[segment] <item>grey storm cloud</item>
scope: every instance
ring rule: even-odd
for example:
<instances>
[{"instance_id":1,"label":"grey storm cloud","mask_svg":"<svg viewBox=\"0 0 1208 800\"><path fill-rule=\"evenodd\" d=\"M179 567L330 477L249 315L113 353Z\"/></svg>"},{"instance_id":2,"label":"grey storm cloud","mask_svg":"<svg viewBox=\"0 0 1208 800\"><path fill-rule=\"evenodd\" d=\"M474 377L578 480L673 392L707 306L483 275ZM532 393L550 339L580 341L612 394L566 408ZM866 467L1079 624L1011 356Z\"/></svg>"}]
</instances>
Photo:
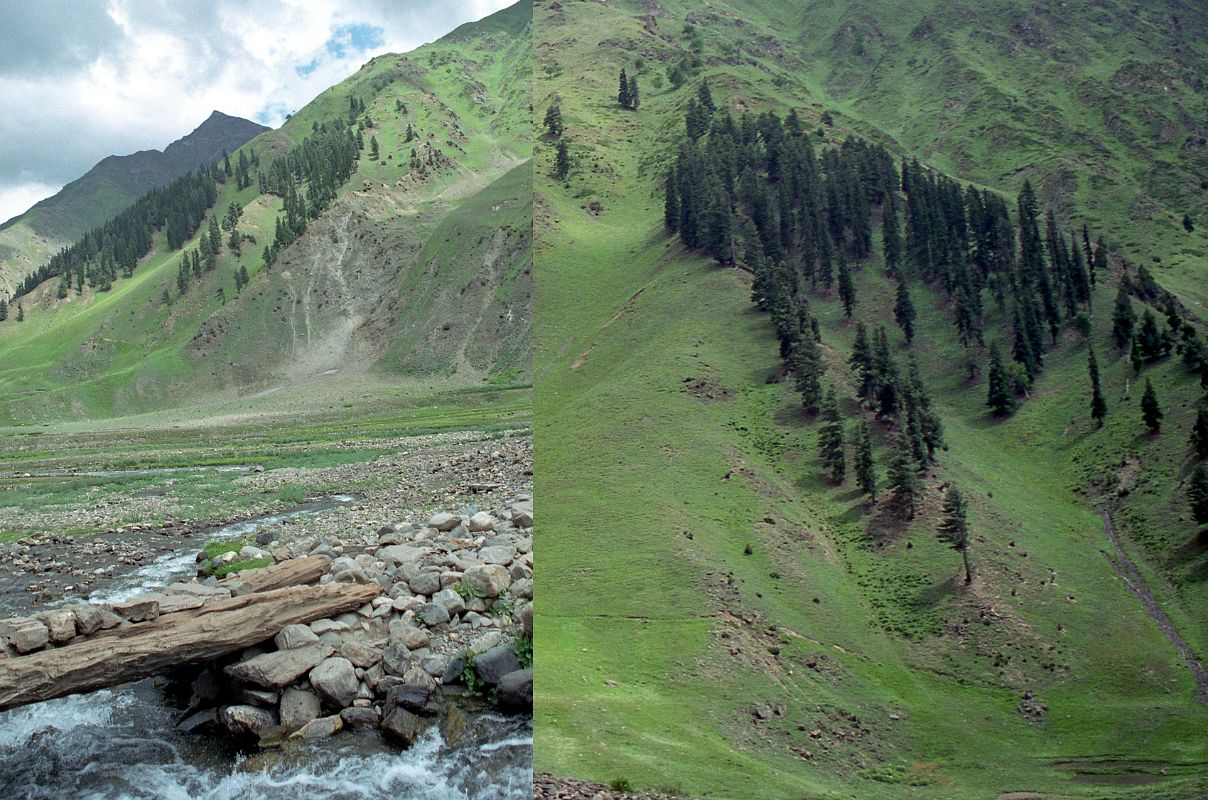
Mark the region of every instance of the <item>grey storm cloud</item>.
<instances>
[{"instance_id":1,"label":"grey storm cloud","mask_svg":"<svg viewBox=\"0 0 1208 800\"><path fill-rule=\"evenodd\" d=\"M378 53L410 50L461 25L505 7L514 0L275 0L215 0L165 3L161 0L0 0L0 220L6 219L80 175L105 156L164 146L198 126L214 109L272 125Z\"/></svg>"}]
</instances>

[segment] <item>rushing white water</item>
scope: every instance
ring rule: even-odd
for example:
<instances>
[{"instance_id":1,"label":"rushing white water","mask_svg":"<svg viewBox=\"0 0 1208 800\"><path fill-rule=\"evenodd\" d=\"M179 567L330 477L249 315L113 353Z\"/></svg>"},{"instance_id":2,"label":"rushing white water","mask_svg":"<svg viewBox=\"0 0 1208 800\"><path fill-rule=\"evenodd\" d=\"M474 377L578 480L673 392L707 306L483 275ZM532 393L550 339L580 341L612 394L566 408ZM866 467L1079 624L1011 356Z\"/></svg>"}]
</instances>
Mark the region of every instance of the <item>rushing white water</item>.
<instances>
[{"instance_id":1,"label":"rushing white water","mask_svg":"<svg viewBox=\"0 0 1208 800\"><path fill-rule=\"evenodd\" d=\"M119 602L179 580L190 578L196 574L196 549L164 554L132 573L118 576L109 584L92 592L88 598L95 602ZM232 523L207 532L205 541L248 538L265 528L285 520L323 513L331 509L356 502L356 497L344 494L335 494L313 503L305 504L289 511L272 514Z\"/></svg>"},{"instance_id":2,"label":"rushing white water","mask_svg":"<svg viewBox=\"0 0 1208 800\"><path fill-rule=\"evenodd\" d=\"M347 733L319 742L248 756L232 751L225 739L176 732L172 726L177 712L170 709L151 681L37 704L0 714L0 797L128 800L236 800L402 798L409 800L520 800L531 796L531 721L488 714L475 716L468 732L455 747L444 742L434 726L410 750L398 752L373 732Z\"/></svg>"}]
</instances>

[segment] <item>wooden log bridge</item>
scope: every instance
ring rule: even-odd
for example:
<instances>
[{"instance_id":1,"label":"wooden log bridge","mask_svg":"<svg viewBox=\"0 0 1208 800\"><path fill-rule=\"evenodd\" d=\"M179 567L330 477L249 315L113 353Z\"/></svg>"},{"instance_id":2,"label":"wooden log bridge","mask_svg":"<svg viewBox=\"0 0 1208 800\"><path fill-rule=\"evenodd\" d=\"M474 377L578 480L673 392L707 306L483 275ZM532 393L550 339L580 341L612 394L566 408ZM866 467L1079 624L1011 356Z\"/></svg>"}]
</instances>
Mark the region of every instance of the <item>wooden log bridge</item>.
<instances>
[{"instance_id":1,"label":"wooden log bridge","mask_svg":"<svg viewBox=\"0 0 1208 800\"><path fill-rule=\"evenodd\" d=\"M129 621L72 637L59 646L0 658L0 710L143 679L181 665L221 658L272 638L288 624L305 623L357 609L382 593L379 586L342 583L314 584L331 563L327 556L313 556L241 573L219 584L219 590L207 596L175 601L182 593L152 592L127 604L152 618L136 622ZM156 615L145 612L150 603L158 603L167 598L169 611ZM55 627L52 610L41 615L53 638ZM16 624L42 624L37 617ZM231 597L231 587L242 593ZM75 620L85 618L77 611Z\"/></svg>"}]
</instances>

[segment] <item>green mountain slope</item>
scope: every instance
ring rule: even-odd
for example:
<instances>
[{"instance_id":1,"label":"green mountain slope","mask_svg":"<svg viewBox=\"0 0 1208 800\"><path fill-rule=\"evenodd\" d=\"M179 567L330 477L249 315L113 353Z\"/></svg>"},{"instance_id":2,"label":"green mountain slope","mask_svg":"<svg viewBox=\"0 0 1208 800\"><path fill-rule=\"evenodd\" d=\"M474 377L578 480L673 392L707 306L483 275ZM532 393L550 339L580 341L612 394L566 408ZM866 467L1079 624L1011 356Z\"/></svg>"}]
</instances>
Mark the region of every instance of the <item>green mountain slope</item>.
<instances>
[{"instance_id":1,"label":"green mountain slope","mask_svg":"<svg viewBox=\"0 0 1208 800\"><path fill-rule=\"evenodd\" d=\"M243 207L238 228L245 239L239 256L224 247L214 269L191 281L183 294L176 283L182 251L168 251L163 237L130 278L117 280L110 292L74 291L61 300L51 279L21 301L26 321L0 323L0 378L3 415L15 422L134 413L210 397L220 399L277 392L294 382L325 376L344 385L365 378L415 381L416 385L523 382L529 371L530 207L529 84L516 82L531 70L530 8L523 3L408 54L380 56L300 110L281 128L255 137L242 151L257 156L262 171L322 125L347 116L353 99L364 106L354 120L363 126L364 146L354 172L335 199L265 270L261 250L273 241L283 198L261 193L254 173L247 189L227 179L210 214L222 216L232 202ZM250 283L239 292L233 277L245 269ZM378 158L371 158L371 139L378 143Z\"/></svg>"},{"instance_id":2,"label":"green mountain slope","mask_svg":"<svg viewBox=\"0 0 1208 800\"><path fill-rule=\"evenodd\" d=\"M993 125L1028 129L1027 146L985 145L974 120L958 114L937 126L949 94L925 56L987 61L934 44L911 49L910 31L943 4L730 4L643 2L539 5L536 119L554 102L561 108L572 169L567 181L553 181L555 141L543 139L537 157L536 479L553 535L541 540L543 580L559 588L544 601L538 633L537 769L716 797L1199 797L1206 789L1205 709L1184 660L1113 570L1098 499L1125 483L1116 509L1124 547L1183 636L1199 654L1208 653L1203 547L1171 472L1189 470L1186 441L1200 395L1197 378L1171 359L1146 368L1168 411L1161 437L1143 435L1132 369L1109 342L1111 304L1122 262L1148 260L1150 244L1183 230L1129 218L1139 156L1091 167L1063 147L1071 126L1015 109ZM851 480L837 488L822 478L815 421L804 414L792 383L775 380L782 366L771 321L751 306L749 276L687 251L662 228L663 177L682 135L684 109L705 76L733 113L794 110L831 143L858 134L997 190L1014 192L1027 175L1071 222L1086 219L1114 245L1113 280L1097 289L1094 339L1111 410L1101 431L1088 418L1085 342L1066 333L1022 409L1003 423L988 416L984 380L969 382L943 295L915 284L916 351L950 444L925 476L924 510L910 526L860 497ZM935 540L941 488L959 484L970 503L976 581L962 588L959 556ZM813 297L830 384L849 391L853 324L832 291ZM893 322L894 291L877 254L854 272L860 320L889 326L898 358L906 357ZM1023 3L945 10L967 30L994 31L1022 14ZM1060 98L1064 113L1083 115L1051 60L1032 55L1047 68L1012 78ZM1113 46L1136 57L1181 58L1129 27L1121 24ZM1058 162L1084 187L1105 170L1117 196L1100 206L1051 170ZM636 113L618 108L616 75L622 67L639 78L643 102ZM891 62L901 78L898 91L861 92ZM1184 270L1204 264L1203 239L1184 238ZM967 102L1006 80L979 78L958 91ZM853 20L896 33L844 49L862 30ZM1154 114L1203 98L1190 92L1154 103ZM984 147L995 163L970 166L964 153ZM878 432L876 454L883 482L888 439ZM1186 284L1173 268L1156 274L1176 291ZM1152 141L1190 175L1195 163ZM1048 707L1041 719L1029 714L1026 692ZM990 313L990 340L1002 338L1002 318ZM1079 8L1061 26L1075 39ZM1182 24L1198 24L1198 10L1187 7Z\"/></svg>"},{"instance_id":3,"label":"green mountain slope","mask_svg":"<svg viewBox=\"0 0 1208 800\"><path fill-rule=\"evenodd\" d=\"M61 248L121 210L150 189L164 185L201 164L211 164L227 152L233 152L268 128L253 122L214 111L197 129L161 150L147 150L124 156L110 156L54 195L41 201L24 213L0 225L0 287L10 293L19 281Z\"/></svg>"}]
</instances>

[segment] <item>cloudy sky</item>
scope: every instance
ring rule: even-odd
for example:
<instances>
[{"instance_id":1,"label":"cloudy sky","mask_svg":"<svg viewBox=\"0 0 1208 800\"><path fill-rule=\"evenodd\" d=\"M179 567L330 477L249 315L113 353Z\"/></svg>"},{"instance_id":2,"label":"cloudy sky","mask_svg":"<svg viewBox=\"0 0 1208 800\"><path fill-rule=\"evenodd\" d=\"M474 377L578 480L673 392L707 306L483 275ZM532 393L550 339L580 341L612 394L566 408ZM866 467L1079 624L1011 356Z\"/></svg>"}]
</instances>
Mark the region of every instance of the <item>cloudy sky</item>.
<instances>
[{"instance_id":1,"label":"cloudy sky","mask_svg":"<svg viewBox=\"0 0 1208 800\"><path fill-rule=\"evenodd\" d=\"M215 109L274 127L329 85L346 77L375 54L406 51L437 38L463 22L478 19L511 4L514 0L169 0L0 0L0 223L20 213L80 175L105 156L164 146L195 128Z\"/></svg>"}]
</instances>

